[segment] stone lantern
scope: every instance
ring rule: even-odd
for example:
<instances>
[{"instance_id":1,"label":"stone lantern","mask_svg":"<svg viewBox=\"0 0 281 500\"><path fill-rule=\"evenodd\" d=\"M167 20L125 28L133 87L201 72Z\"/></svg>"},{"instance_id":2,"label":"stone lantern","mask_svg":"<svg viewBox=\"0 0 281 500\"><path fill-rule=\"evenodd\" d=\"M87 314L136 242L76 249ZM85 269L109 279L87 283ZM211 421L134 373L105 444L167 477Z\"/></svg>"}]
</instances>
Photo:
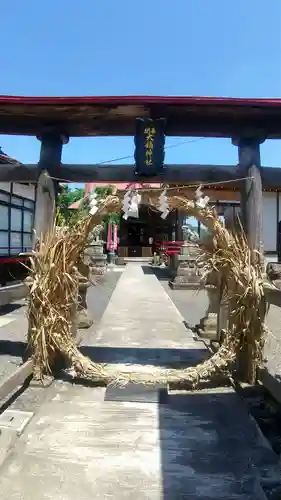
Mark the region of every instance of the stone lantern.
<instances>
[{"instance_id":1,"label":"stone lantern","mask_svg":"<svg viewBox=\"0 0 281 500\"><path fill-rule=\"evenodd\" d=\"M218 272L214 271L210 273L206 281L205 288L208 298L208 307L206 312L204 316L201 320L197 328L199 335L210 340L215 341L219 341L218 328L218 324L220 308L220 283L219 276Z\"/></svg>"},{"instance_id":2,"label":"stone lantern","mask_svg":"<svg viewBox=\"0 0 281 500\"><path fill-rule=\"evenodd\" d=\"M78 329L82 329L91 327L93 323L93 319L90 317L87 306L87 291L90 285L89 277L90 275L90 266L83 262L78 263L78 269L80 274L79 279L78 302L76 316L76 325Z\"/></svg>"},{"instance_id":3,"label":"stone lantern","mask_svg":"<svg viewBox=\"0 0 281 500\"><path fill-rule=\"evenodd\" d=\"M171 271L174 275L173 279L168 283L172 289L199 289L201 281L200 271L196 265L196 261L199 255L200 250L198 244L191 242L185 241L181 248L180 255L173 256L171 263Z\"/></svg>"},{"instance_id":4,"label":"stone lantern","mask_svg":"<svg viewBox=\"0 0 281 500\"><path fill-rule=\"evenodd\" d=\"M103 251L104 245L104 241L97 239L99 240L92 240L90 244L87 247L84 254L86 259L87 259L91 274L98 275L104 274L106 267L106 260L107 258Z\"/></svg>"}]
</instances>

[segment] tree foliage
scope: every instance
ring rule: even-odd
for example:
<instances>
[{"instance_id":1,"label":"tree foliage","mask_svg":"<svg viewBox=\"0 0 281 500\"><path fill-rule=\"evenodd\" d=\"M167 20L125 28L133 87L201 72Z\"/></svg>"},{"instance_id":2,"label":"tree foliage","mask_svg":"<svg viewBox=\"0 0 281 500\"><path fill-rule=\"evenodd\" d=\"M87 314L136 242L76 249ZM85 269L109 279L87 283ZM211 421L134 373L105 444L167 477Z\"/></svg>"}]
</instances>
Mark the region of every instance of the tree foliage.
<instances>
[{"instance_id":1,"label":"tree foliage","mask_svg":"<svg viewBox=\"0 0 281 500\"><path fill-rule=\"evenodd\" d=\"M57 221L58 226L66 225L71 227L89 212L89 200L85 196L83 188L78 188L72 189L67 185L63 187L63 188L58 198ZM95 191L97 195L97 199L101 200L113 193L113 188L110 186L96 187ZM105 224L110 223L119 225L120 221L120 213L113 212L107 214L104 219ZM73 209L69 208L74 202L82 200L78 209Z\"/></svg>"},{"instance_id":2,"label":"tree foliage","mask_svg":"<svg viewBox=\"0 0 281 500\"><path fill-rule=\"evenodd\" d=\"M61 192L58 197L58 206L62 209L67 209L71 206L70 205L79 200L83 198L84 198L84 188L79 188L71 189L68 184L65 186L64 186Z\"/></svg>"},{"instance_id":3,"label":"tree foliage","mask_svg":"<svg viewBox=\"0 0 281 500\"><path fill-rule=\"evenodd\" d=\"M62 190L58 197L57 206L57 225L60 226L64 225L71 226L75 224L87 211L86 203L84 201L84 189L80 188L70 189L69 185L65 185ZM79 209L73 209L69 208L72 204L79 200L83 200L80 205Z\"/></svg>"},{"instance_id":4,"label":"tree foliage","mask_svg":"<svg viewBox=\"0 0 281 500\"><path fill-rule=\"evenodd\" d=\"M110 186L100 187L96 187L95 191L99 200L100 200L107 197L106 196L113 194L113 190L112 186L108 185ZM106 224L110 223L119 225L120 223L120 218L121 214L117 212L110 212L105 216L104 221Z\"/></svg>"}]
</instances>

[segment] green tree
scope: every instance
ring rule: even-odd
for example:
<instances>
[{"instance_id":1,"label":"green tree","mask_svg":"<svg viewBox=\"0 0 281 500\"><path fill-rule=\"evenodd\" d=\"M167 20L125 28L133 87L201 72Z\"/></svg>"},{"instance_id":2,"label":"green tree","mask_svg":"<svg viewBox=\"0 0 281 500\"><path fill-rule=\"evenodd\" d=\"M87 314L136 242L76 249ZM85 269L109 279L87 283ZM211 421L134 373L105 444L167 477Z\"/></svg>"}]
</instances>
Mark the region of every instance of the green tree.
<instances>
[{"instance_id":1,"label":"green tree","mask_svg":"<svg viewBox=\"0 0 281 500\"><path fill-rule=\"evenodd\" d=\"M68 209L71 204L83 198L84 198L84 190L85 189L81 188L70 189L69 185L65 185L67 186L63 186L62 190L59 195L58 198L58 204L59 208L64 209Z\"/></svg>"},{"instance_id":2,"label":"green tree","mask_svg":"<svg viewBox=\"0 0 281 500\"><path fill-rule=\"evenodd\" d=\"M69 185L65 185L58 197L57 210L57 223L59 226L64 225L72 226L81 218L89 213L89 200L85 197L83 188L70 189ZM113 192L113 188L110 186L96 187L95 191L97 195L97 199L101 200L105 198ZM121 213L112 212L107 214L104 218L104 223L111 223L119 225ZM68 208L74 203L80 200L83 200L78 209L74 209Z\"/></svg>"},{"instance_id":3,"label":"green tree","mask_svg":"<svg viewBox=\"0 0 281 500\"><path fill-rule=\"evenodd\" d=\"M95 191L97 195L97 199L100 200L105 198L113 193L113 189L110 185L108 186L101 187L97 187L96 186ZM120 224L120 220L121 214L118 212L110 212L105 216L104 221L106 224L110 223L119 225Z\"/></svg>"},{"instance_id":4,"label":"green tree","mask_svg":"<svg viewBox=\"0 0 281 500\"><path fill-rule=\"evenodd\" d=\"M57 223L59 226L64 225L70 226L75 224L86 212L86 204L84 201L84 188L78 188L72 189L67 185L62 187L62 190L58 196L57 205ZM73 209L69 208L72 204L79 200L83 200L80 205L79 209Z\"/></svg>"}]
</instances>

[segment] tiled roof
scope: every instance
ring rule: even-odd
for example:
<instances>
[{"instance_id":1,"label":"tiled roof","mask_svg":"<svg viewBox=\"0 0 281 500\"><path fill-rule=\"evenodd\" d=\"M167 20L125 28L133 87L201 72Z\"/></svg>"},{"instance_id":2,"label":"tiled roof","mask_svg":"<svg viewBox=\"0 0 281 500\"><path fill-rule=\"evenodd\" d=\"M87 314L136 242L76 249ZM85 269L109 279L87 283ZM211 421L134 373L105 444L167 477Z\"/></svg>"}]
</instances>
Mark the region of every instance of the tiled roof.
<instances>
[{"instance_id":1,"label":"tiled roof","mask_svg":"<svg viewBox=\"0 0 281 500\"><path fill-rule=\"evenodd\" d=\"M0 164L20 164L20 162L6 154L2 149L0 146Z\"/></svg>"},{"instance_id":2,"label":"tiled roof","mask_svg":"<svg viewBox=\"0 0 281 500\"><path fill-rule=\"evenodd\" d=\"M161 184L159 183L116 183L100 182L96 182L94 183L86 183L85 186L85 197L73 203L68 207L71 209L79 209L83 201L90 193L95 187L108 187L110 186L119 190L125 190L129 188L130 187L141 190L143 188L157 188L161 186Z\"/></svg>"},{"instance_id":3,"label":"tiled roof","mask_svg":"<svg viewBox=\"0 0 281 500\"><path fill-rule=\"evenodd\" d=\"M88 195L90 191L96 187L108 187L110 186L119 190L124 190L130 188L128 187L132 187L135 189L149 188L149 187L153 188L157 188L161 186L161 184L159 183L140 183L118 182L97 182L99 181L91 183L86 183L85 186L85 195Z\"/></svg>"},{"instance_id":4,"label":"tiled roof","mask_svg":"<svg viewBox=\"0 0 281 500\"><path fill-rule=\"evenodd\" d=\"M70 209L74 209L78 210L81 206L83 201L84 201L85 198L81 198L83 199L78 200L70 205L68 208Z\"/></svg>"}]
</instances>

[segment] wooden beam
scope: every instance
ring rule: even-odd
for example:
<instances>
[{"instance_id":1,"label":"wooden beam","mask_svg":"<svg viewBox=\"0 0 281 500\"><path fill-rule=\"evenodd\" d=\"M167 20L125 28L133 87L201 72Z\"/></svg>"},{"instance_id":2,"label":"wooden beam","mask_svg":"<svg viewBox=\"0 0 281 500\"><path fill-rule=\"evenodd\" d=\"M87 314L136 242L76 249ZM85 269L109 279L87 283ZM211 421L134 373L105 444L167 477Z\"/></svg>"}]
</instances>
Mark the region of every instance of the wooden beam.
<instances>
[{"instance_id":1,"label":"wooden beam","mask_svg":"<svg viewBox=\"0 0 281 500\"><path fill-rule=\"evenodd\" d=\"M134 165L88 165L62 164L59 169L49 171L51 176L59 175L61 181L76 182L106 182L110 183L121 182L138 182L142 181L146 183L153 182L171 182L181 184L186 182L198 184L198 182L207 183L222 181L230 181L242 176L239 167L235 166L192 165L166 165L161 175L151 178L141 178L135 175L135 169Z\"/></svg>"},{"instance_id":2,"label":"wooden beam","mask_svg":"<svg viewBox=\"0 0 281 500\"><path fill-rule=\"evenodd\" d=\"M4 164L0 164L0 182L18 182L35 183L38 179L40 174L40 170L37 164L31 165L20 165Z\"/></svg>"},{"instance_id":3,"label":"wooden beam","mask_svg":"<svg viewBox=\"0 0 281 500\"><path fill-rule=\"evenodd\" d=\"M210 198L211 202L215 202L218 201L222 203L225 201L226 202L240 202L240 194L239 190L235 191L231 190L229 190L228 183L225 188L219 190L215 190L210 188L204 190L204 194L208 195L209 199Z\"/></svg>"},{"instance_id":4,"label":"wooden beam","mask_svg":"<svg viewBox=\"0 0 281 500\"><path fill-rule=\"evenodd\" d=\"M243 165L239 166L223 165L205 165L191 164L173 165L175 164L166 165L163 174L158 177L142 179L135 175L134 165L114 164L109 165L87 164L62 164L58 166L49 165L48 170L50 176L62 182L105 182L109 183L123 182L127 183L144 181L146 183L162 182L180 184L196 184L200 183L211 184L215 184L222 181L230 183L225 185L225 189L229 189L234 187L239 188L239 183L235 181L232 185L231 182L244 176L243 169ZM41 170L37 164L28 164L17 166L9 164L5 165L0 165L0 182L37 182ZM281 189L281 168L261 167L261 174L264 189Z\"/></svg>"},{"instance_id":5,"label":"wooden beam","mask_svg":"<svg viewBox=\"0 0 281 500\"><path fill-rule=\"evenodd\" d=\"M147 116L166 119L166 135L175 136L232 137L245 128L250 129L258 128L269 138L281 138L280 100L237 99L223 98L181 97L156 97L142 96L61 98L16 97L2 96L0 114L0 134L9 134L38 136L50 124L60 132L66 133L70 136L134 136L136 118Z\"/></svg>"},{"instance_id":6,"label":"wooden beam","mask_svg":"<svg viewBox=\"0 0 281 500\"><path fill-rule=\"evenodd\" d=\"M219 182L230 182L245 177L243 170L243 165L211 165L189 164L167 164L164 169L162 175L151 178L140 178L135 175L135 167L133 164L129 165L117 164L108 165L84 164L62 164L59 169L52 170L50 175L59 176L61 181L72 182L117 182L160 182L180 184L189 183L215 184ZM262 180L264 188L281 188L281 168L276 168L262 167L261 172ZM239 184L234 182L235 187L239 188ZM232 185L225 185L229 188Z\"/></svg>"}]
</instances>

